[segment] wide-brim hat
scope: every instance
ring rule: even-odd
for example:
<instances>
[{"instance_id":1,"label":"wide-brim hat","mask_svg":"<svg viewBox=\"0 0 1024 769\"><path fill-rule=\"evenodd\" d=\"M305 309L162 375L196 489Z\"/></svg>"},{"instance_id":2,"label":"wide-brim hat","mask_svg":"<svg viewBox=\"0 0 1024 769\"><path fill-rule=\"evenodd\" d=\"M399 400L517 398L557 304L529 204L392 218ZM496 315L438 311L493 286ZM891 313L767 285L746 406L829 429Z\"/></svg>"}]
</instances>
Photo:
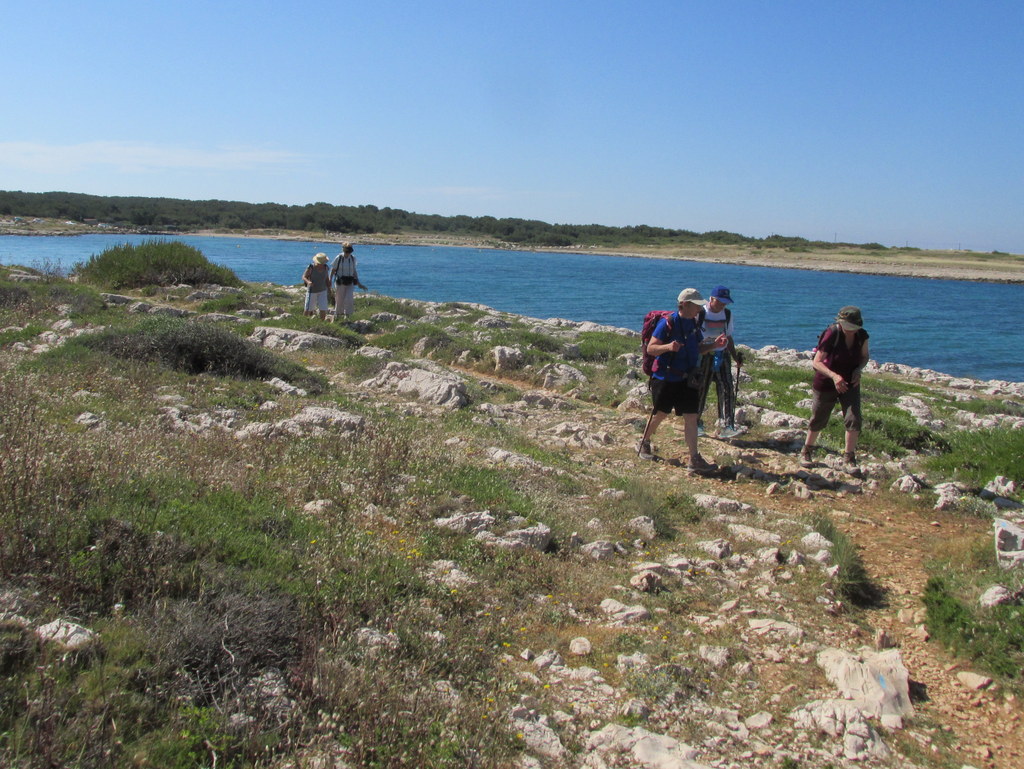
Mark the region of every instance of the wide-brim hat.
<instances>
[{"instance_id":1,"label":"wide-brim hat","mask_svg":"<svg viewBox=\"0 0 1024 769\"><path fill-rule=\"evenodd\" d=\"M313 258L314 263L318 265L323 265L328 262L328 258L326 254L322 252L316 254Z\"/></svg>"},{"instance_id":2,"label":"wide-brim hat","mask_svg":"<svg viewBox=\"0 0 1024 769\"><path fill-rule=\"evenodd\" d=\"M855 306L845 306L838 311L836 319L845 330L850 331L860 330L863 326L863 320L860 308Z\"/></svg>"}]
</instances>

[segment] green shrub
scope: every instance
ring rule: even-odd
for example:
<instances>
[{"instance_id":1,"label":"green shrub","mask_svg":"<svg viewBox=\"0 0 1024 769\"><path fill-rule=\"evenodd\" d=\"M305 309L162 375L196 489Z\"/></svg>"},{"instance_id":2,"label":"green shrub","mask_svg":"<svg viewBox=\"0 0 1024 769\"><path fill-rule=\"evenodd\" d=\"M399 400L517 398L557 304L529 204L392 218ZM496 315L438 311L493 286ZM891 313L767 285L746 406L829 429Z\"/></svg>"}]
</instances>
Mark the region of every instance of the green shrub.
<instances>
[{"instance_id":1,"label":"green shrub","mask_svg":"<svg viewBox=\"0 0 1024 769\"><path fill-rule=\"evenodd\" d=\"M212 264L198 249L177 241L159 241L153 240L138 245L126 244L113 247L98 255L94 255L84 264L76 266L75 274L83 282L113 290L117 290L155 285L164 286L179 284L214 284L239 287L243 284L231 269Z\"/></svg>"},{"instance_id":2,"label":"green shrub","mask_svg":"<svg viewBox=\"0 0 1024 769\"><path fill-rule=\"evenodd\" d=\"M251 306L251 302L247 296L243 294L231 294L222 296L203 302L198 309L203 312L209 312L232 313L242 309L246 309Z\"/></svg>"},{"instance_id":3,"label":"green shrub","mask_svg":"<svg viewBox=\"0 0 1024 769\"><path fill-rule=\"evenodd\" d=\"M280 378L316 392L322 391L326 385L323 377L308 370L298 364L288 361L217 325L174 318L147 318L130 330L109 330L99 334L81 336L64 346L69 348L78 345L129 360L155 362L189 374L209 373L251 379Z\"/></svg>"},{"instance_id":4,"label":"green shrub","mask_svg":"<svg viewBox=\"0 0 1024 769\"><path fill-rule=\"evenodd\" d=\"M1024 431L1005 428L954 431L948 438L948 450L939 456L928 458L926 465L929 470L945 477L950 477L968 484L982 486L998 475L1004 475L1018 482L1024 481Z\"/></svg>"},{"instance_id":5,"label":"green shrub","mask_svg":"<svg viewBox=\"0 0 1024 769\"><path fill-rule=\"evenodd\" d=\"M970 659L992 673L1012 679L1019 678L1024 664L1024 608L1019 606L1001 605L976 615L967 605L956 597L946 579L936 576L927 581L923 598L927 613L928 628L932 635L955 653Z\"/></svg>"},{"instance_id":6,"label":"green shrub","mask_svg":"<svg viewBox=\"0 0 1024 769\"><path fill-rule=\"evenodd\" d=\"M636 353L639 349L639 344L635 339L608 332L587 332L580 334L578 342L581 359L589 362L604 363L613 360L619 356L628 353Z\"/></svg>"}]
</instances>

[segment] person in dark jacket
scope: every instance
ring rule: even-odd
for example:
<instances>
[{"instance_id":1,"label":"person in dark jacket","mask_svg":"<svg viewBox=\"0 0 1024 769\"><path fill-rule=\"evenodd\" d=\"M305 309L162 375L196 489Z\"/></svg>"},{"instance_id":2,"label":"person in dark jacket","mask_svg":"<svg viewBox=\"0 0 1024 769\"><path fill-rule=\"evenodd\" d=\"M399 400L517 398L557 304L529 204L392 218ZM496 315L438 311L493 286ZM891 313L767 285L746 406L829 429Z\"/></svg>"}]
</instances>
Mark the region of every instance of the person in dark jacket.
<instances>
[{"instance_id":1,"label":"person in dark jacket","mask_svg":"<svg viewBox=\"0 0 1024 769\"><path fill-rule=\"evenodd\" d=\"M813 392L811 420L800 459L801 466L810 467L814 465L813 453L819 433L827 424L836 404L840 404L846 429L844 458L848 466L856 467L856 449L862 427L861 404L861 373L869 358L868 332L864 329L860 308L847 305L839 310L835 323L824 332L813 359L814 378L812 386Z\"/></svg>"}]
</instances>

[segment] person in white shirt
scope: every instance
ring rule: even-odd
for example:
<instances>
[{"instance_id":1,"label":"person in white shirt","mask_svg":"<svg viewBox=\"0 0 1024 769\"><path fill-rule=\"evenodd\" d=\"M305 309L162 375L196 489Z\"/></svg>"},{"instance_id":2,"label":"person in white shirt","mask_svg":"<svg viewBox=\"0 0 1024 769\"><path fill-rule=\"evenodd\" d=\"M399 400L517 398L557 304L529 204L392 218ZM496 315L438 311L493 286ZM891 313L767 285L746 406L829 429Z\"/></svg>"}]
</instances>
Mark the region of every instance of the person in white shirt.
<instances>
[{"instance_id":1,"label":"person in white shirt","mask_svg":"<svg viewBox=\"0 0 1024 769\"><path fill-rule=\"evenodd\" d=\"M703 414L712 379L716 387L718 423L717 437L730 438L740 434L735 424L735 385L731 366L733 361L742 366L742 353L736 349L734 338L734 328L731 310L726 307L733 302L729 287L716 286L704 308L703 332L705 337L716 337L724 333L728 340L727 347L702 355L703 385L699 414ZM705 434L702 422L698 426L698 434Z\"/></svg>"},{"instance_id":2,"label":"person in white shirt","mask_svg":"<svg viewBox=\"0 0 1024 769\"><path fill-rule=\"evenodd\" d=\"M343 316L347 318L354 310L354 291L357 286L361 289L366 290L365 286L359 281L356 260L353 254L353 245L347 242L343 244L342 252L338 254L331 269L331 279L335 281L335 302L334 321Z\"/></svg>"}]
</instances>

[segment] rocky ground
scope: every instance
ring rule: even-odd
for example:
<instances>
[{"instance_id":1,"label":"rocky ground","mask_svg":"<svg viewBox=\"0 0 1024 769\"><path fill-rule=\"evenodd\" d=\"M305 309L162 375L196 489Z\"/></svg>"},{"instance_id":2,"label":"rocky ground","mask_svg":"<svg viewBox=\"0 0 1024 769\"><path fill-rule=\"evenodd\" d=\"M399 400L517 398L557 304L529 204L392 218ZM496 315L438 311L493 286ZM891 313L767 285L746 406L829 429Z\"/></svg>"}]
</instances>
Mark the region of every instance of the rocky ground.
<instances>
[{"instance_id":1,"label":"rocky ground","mask_svg":"<svg viewBox=\"0 0 1024 769\"><path fill-rule=\"evenodd\" d=\"M657 488L677 488L692 496L706 517L696 537L665 545L650 518L631 521L630 537L615 537L594 519L560 546L578 548L582 559L616 586L596 605L562 607L578 619L577 629L554 648L508 647L501 660L530 691L509 714L510 724L529 748L522 767L685 767L968 766L1013 769L1024 765L1024 710L1017 696L953 658L929 639L920 598L927 577L925 566L943 542L991 537L991 522L941 509L942 496L915 483L913 464L865 456L859 468L849 468L830 453L809 470L796 462L803 420L755 405L757 381L747 380L741 419L748 427L768 426L727 441L703 437L701 453L719 463L721 471L708 477L688 474L679 463L683 435L670 420L656 438L657 461L641 462L632 450L645 417L639 389L616 409L573 403L571 361L548 372L544 388L523 388L520 399L509 404L471 403L464 387L468 380L486 389L516 382L501 371L515 364L495 350L495 372L483 373L426 359L392 360L390 351L375 346L367 324L368 345L356 353L390 361L375 377L359 381L328 371L333 385L353 399L438 420L453 409L471 409L477 419L508 426L544 446L570 449L582 473L595 480L594 497L622 493L599 484L602 476L624 474ZM853 541L886 600L867 610L853 610L834 591L830 543L803 523L815 513L828 514ZM352 415L311 403L288 418L246 426L245 421L170 405L165 415L172 430L232 430L241 441L274 431L301 431L311 424L346 430ZM508 547L548 548L552 531L542 523L502 525L484 511L466 510L435 520L433 525ZM679 655L670 664L654 662L641 652L618 654L611 669L591 667L595 648L631 634L658 635L671 612L684 615L689 629L678 640ZM453 435L449 450L533 475L564 473L511 449ZM1018 383L982 383L894 366L888 374L939 388L1021 397ZM277 350L299 351L337 344L328 337L268 327L255 329L253 340ZM471 591L474 579L458 563L435 564L439 578ZM66 323L18 349L30 355L77 331ZM109 295L108 302L132 312L171 312L159 303ZM767 360L806 366L807 354L771 348L752 352ZM586 325L560 323L549 330L563 333ZM418 302L437 314L451 310ZM488 316L502 322L511 316L493 312Z\"/></svg>"}]
</instances>

